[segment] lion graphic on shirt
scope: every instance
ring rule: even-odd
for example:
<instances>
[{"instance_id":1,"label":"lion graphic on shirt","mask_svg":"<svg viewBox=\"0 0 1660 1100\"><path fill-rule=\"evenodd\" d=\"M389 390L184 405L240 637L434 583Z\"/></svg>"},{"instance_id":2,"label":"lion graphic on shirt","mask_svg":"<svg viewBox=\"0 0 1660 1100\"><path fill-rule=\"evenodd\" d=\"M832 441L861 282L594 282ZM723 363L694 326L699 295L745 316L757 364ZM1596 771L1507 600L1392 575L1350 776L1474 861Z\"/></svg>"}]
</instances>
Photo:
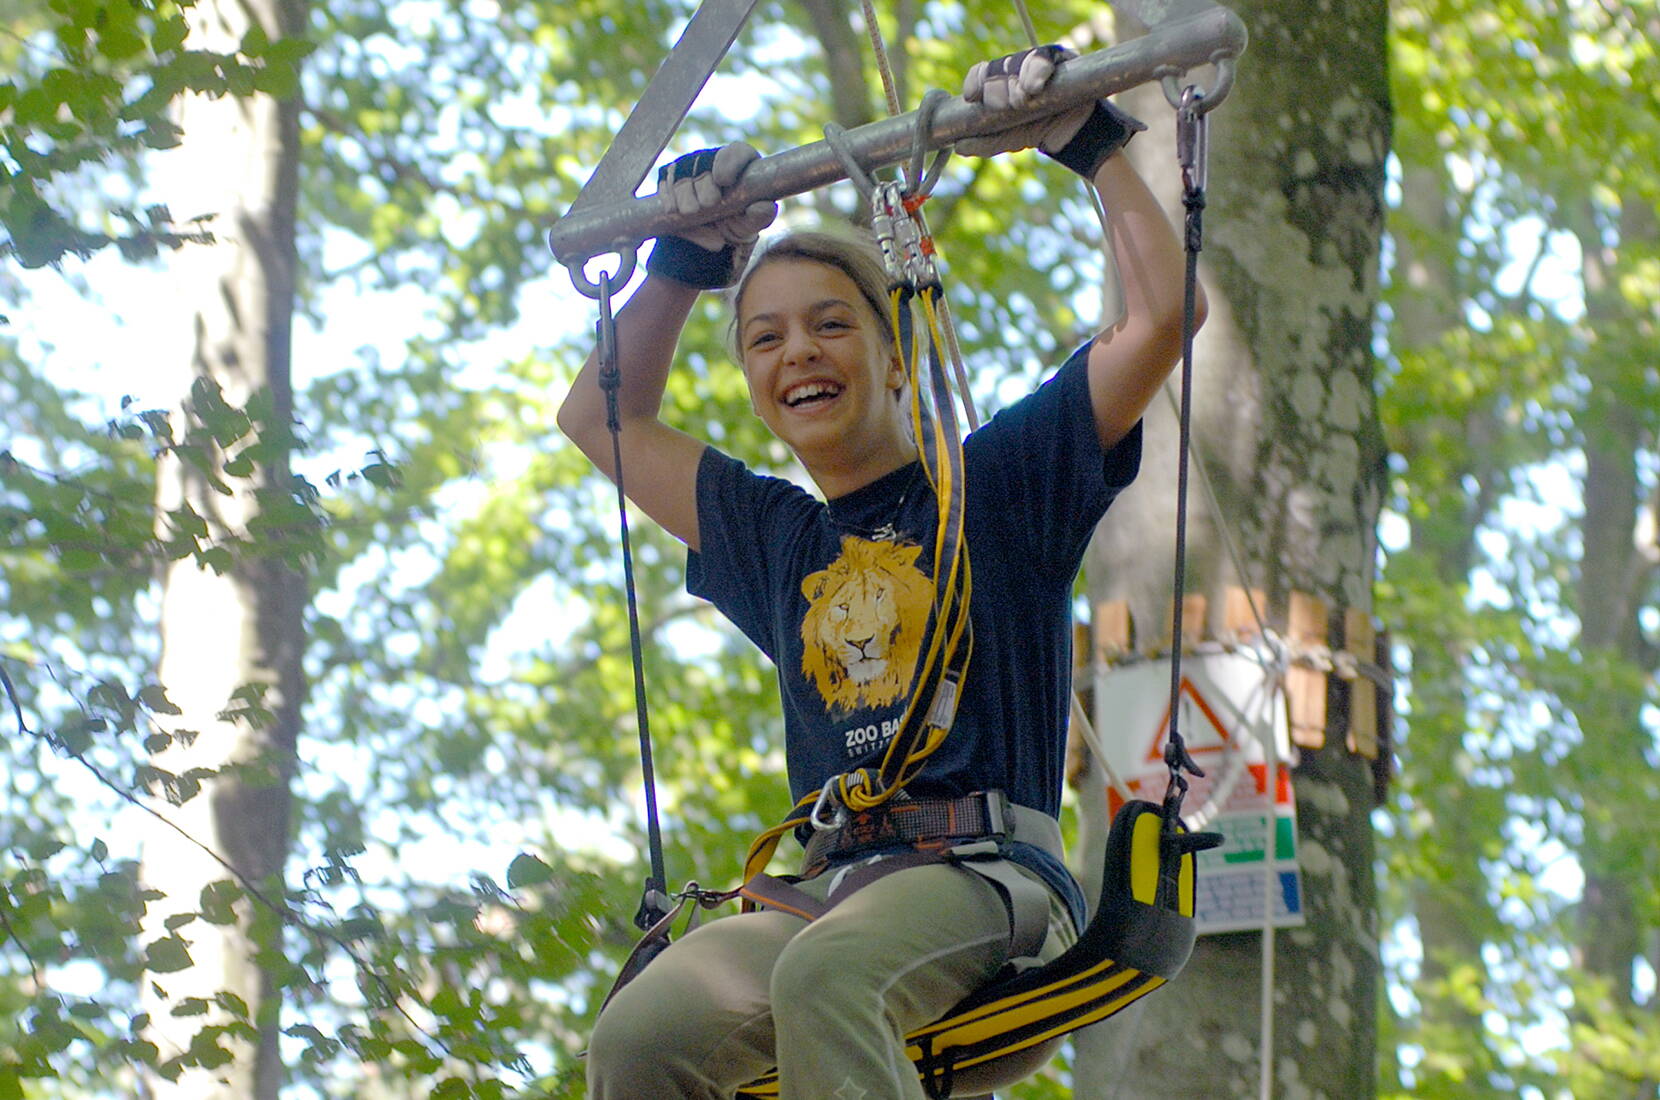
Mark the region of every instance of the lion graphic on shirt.
<instances>
[{"instance_id":1,"label":"lion graphic on shirt","mask_svg":"<svg viewBox=\"0 0 1660 1100\"><path fill-rule=\"evenodd\" d=\"M843 712L891 704L902 697L914 675L935 585L915 564L922 547L843 536L840 556L823 570L810 574L801 588L809 606L800 628L803 645L802 672L813 682L828 707Z\"/></svg>"}]
</instances>

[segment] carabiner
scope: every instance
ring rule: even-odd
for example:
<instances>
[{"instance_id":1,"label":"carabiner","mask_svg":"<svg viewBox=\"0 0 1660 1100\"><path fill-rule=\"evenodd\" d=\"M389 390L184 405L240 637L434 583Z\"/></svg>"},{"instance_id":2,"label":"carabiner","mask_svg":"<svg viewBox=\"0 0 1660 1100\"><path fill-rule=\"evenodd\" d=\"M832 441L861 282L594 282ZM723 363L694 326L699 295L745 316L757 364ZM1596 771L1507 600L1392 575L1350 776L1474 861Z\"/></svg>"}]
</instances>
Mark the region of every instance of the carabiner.
<instances>
[{"instance_id":1,"label":"carabiner","mask_svg":"<svg viewBox=\"0 0 1660 1100\"><path fill-rule=\"evenodd\" d=\"M834 799L833 789L839 777L830 777L822 787L809 817L809 822L816 831L824 831L840 827L846 821L846 808ZM834 817L827 819L823 818L823 812L827 804L834 804Z\"/></svg>"},{"instance_id":2,"label":"carabiner","mask_svg":"<svg viewBox=\"0 0 1660 1100\"><path fill-rule=\"evenodd\" d=\"M1206 94L1196 86L1190 84L1182 90L1177 111L1177 157L1182 170L1185 192L1192 194L1201 194L1205 191L1208 177L1208 128Z\"/></svg>"}]
</instances>

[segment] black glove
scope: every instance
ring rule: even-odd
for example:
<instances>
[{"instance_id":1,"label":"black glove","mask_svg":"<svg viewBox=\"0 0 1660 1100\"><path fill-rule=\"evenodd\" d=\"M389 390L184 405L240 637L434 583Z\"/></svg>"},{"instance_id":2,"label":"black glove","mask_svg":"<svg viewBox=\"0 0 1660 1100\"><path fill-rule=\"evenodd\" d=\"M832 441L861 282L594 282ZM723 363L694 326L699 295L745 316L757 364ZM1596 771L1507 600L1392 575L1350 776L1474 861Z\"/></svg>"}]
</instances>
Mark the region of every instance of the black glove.
<instances>
[{"instance_id":1,"label":"black glove","mask_svg":"<svg viewBox=\"0 0 1660 1100\"><path fill-rule=\"evenodd\" d=\"M958 142L956 150L966 155L984 156L1035 147L1088 180L1105 160L1124 146L1135 132L1146 129L1145 125L1104 100L1091 105L1083 105L1025 123L1004 131ZM1053 43L975 64L964 78L963 99L997 109L1025 107L1046 88L1058 64L1078 55L1068 48Z\"/></svg>"},{"instance_id":2,"label":"black glove","mask_svg":"<svg viewBox=\"0 0 1660 1100\"><path fill-rule=\"evenodd\" d=\"M701 289L716 289L732 285L742 271L760 231L771 224L777 213L777 203L765 201L752 204L741 213L675 234L659 235L646 263L647 271ZM705 149L683 155L658 170L658 195L666 212L694 215L719 203L726 191L735 186L748 164L759 158L759 153L745 143L731 143L722 147Z\"/></svg>"},{"instance_id":3,"label":"black glove","mask_svg":"<svg viewBox=\"0 0 1660 1100\"><path fill-rule=\"evenodd\" d=\"M1148 128L1145 124L1104 99L1096 102L1075 134L1060 148L1053 150L1040 145L1040 150L1058 162L1091 181L1101 165L1125 146L1135 134Z\"/></svg>"}]
</instances>

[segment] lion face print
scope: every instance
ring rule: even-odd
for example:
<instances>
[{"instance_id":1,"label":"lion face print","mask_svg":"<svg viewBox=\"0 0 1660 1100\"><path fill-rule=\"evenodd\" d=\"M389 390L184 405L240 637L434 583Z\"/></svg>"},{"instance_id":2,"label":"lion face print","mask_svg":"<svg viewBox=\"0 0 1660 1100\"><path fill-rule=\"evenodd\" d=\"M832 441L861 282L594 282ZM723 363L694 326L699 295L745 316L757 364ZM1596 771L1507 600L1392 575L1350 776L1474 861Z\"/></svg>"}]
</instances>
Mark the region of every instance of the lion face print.
<instances>
[{"instance_id":1,"label":"lion face print","mask_svg":"<svg viewBox=\"0 0 1660 1100\"><path fill-rule=\"evenodd\" d=\"M890 704L902 698L913 677L935 585L915 564L922 547L843 536L840 555L827 568L807 576L801 587L809 607L800 628L804 649L801 670L816 687L829 710L840 713Z\"/></svg>"}]
</instances>

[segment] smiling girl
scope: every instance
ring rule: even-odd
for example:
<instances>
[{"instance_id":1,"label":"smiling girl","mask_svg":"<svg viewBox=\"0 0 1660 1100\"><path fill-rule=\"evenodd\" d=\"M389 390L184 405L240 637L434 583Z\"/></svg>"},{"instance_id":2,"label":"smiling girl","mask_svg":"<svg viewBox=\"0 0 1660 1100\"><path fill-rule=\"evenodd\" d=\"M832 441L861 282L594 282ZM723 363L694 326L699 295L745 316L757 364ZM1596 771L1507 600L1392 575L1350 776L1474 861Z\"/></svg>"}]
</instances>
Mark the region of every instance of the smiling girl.
<instances>
[{"instance_id":1,"label":"smiling girl","mask_svg":"<svg viewBox=\"0 0 1660 1100\"><path fill-rule=\"evenodd\" d=\"M612 999L599 1018L588 1057L589 1093L598 1098L725 1097L776 1065L782 1100L840 1097L921 1099L925 1093L905 1052L904 1034L935 1019L1017 957L1052 958L1074 940L1085 905L1061 858L1058 824L1071 666L1070 592L1094 525L1139 467L1142 414L1181 352L1182 256L1176 237L1145 184L1118 151L1141 125L1103 101L957 147L975 156L1036 147L1090 181L1104 199L1127 308L1124 323L1082 345L1048 381L966 438L964 527L975 587L969 610L973 645L950 733L898 798L812 835L799 889L827 909L815 921L775 908L710 922L673 945ZM936 586L928 572L939 512L911 432L905 376L887 319L888 280L874 246L822 233L793 233L770 243L743 272L750 246L777 210L765 202L719 224L657 241L643 284L616 316L621 454L632 501L690 548L687 589L717 605L777 666L785 717L785 750L791 798L799 800L845 773L880 760L904 713ZM794 452L821 494L764 475L660 420L659 410L680 333L699 293L736 282L732 339L756 415ZM665 204L689 214L714 205L757 154L734 144L676 160L659 185ZM1061 51L1044 47L974 67L964 97L1018 106L1045 86ZM559 426L607 476L615 476L597 360L589 358L559 413ZM940 857L981 840L974 861Z\"/></svg>"}]
</instances>

